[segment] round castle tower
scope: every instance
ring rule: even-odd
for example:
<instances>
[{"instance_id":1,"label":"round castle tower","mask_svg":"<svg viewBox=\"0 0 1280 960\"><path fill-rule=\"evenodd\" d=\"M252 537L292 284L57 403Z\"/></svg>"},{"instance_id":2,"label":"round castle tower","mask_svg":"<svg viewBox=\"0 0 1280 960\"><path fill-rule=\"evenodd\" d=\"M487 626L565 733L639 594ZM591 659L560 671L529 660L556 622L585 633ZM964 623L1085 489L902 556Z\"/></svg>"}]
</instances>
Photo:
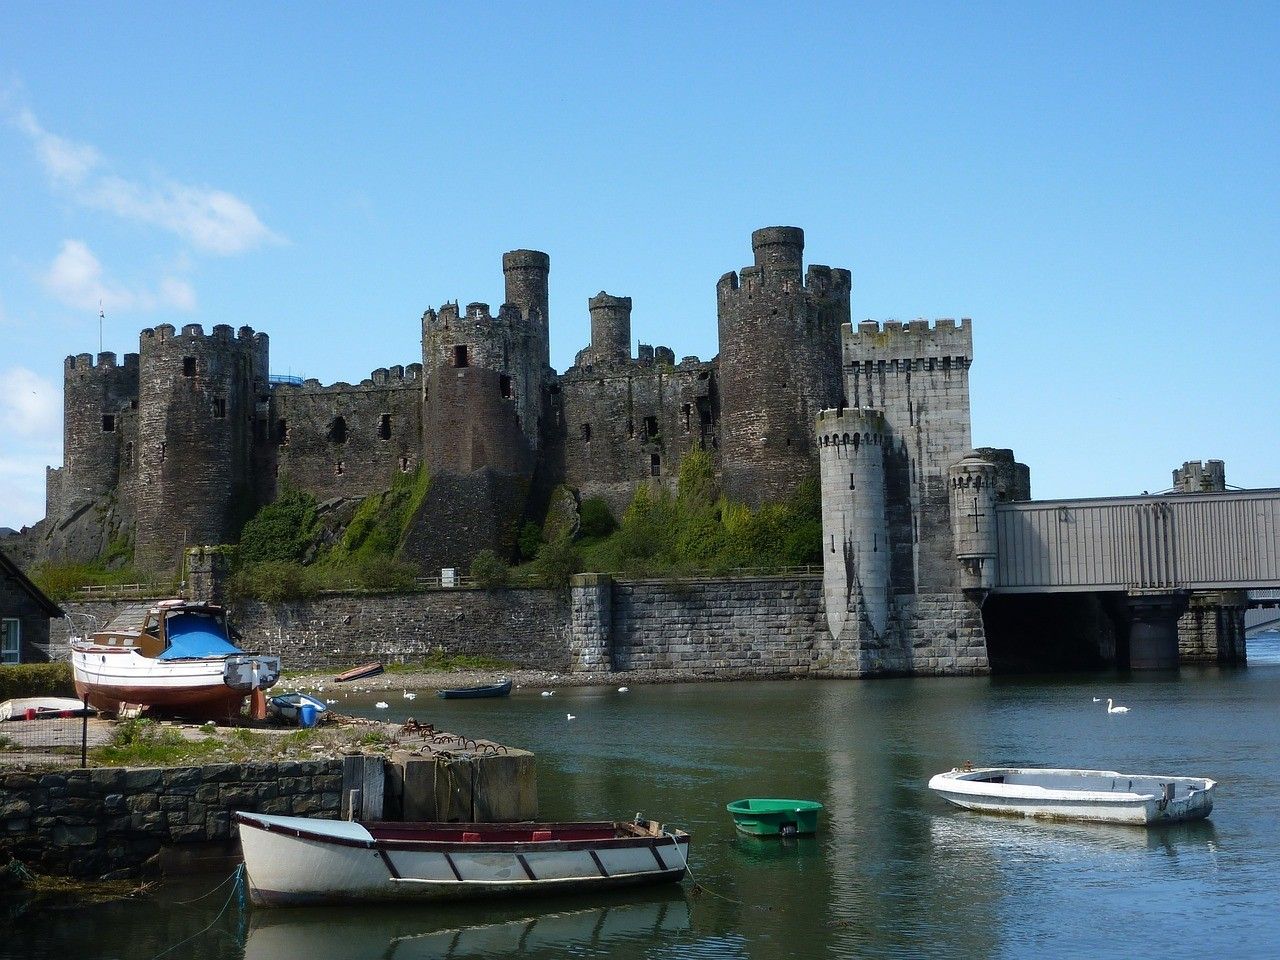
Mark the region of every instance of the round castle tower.
<instances>
[{"instance_id":1,"label":"round castle tower","mask_svg":"<svg viewBox=\"0 0 1280 960\"><path fill-rule=\"evenodd\" d=\"M842 403L840 329L849 319L850 272L812 264L802 276L804 232L796 227L768 227L751 234L755 265L722 276L717 286L720 356L719 370L724 488L729 497L755 505L788 496L796 482L814 469L813 424L820 410Z\"/></svg>"},{"instance_id":2,"label":"round castle tower","mask_svg":"<svg viewBox=\"0 0 1280 960\"><path fill-rule=\"evenodd\" d=\"M132 409L138 398L139 382L139 358L137 354L125 354L123 366L118 366L115 353L98 353L96 365L90 353L67 357L64 362L64 464L60 501L68 511L76 504L95 500L117 489L122 466L128 467L125 445L132 442L125 437L126 419L132 417Z\"/></svg>"},{"instance_id":3,"label":"round castle tower","mask_svg":"<svg viewBox=\"0 0 1280 960\"><path fill-rule=\"evenodd\" d=\"M995 519L998 472L997 465L983 458L979 452L973 451L948 469L951 522L954 549L960 568L960 587L965 590L989 590L994 586L997 551Z\"/></svg>"},{"instance_id":4,"label":"round castle tower","mask_svg":"<svg viewBox=\"0 0 1280 960\"><path fill-rule=\"evenodd\" d=\"M603 291L588 300L591 335L591 352L594 363L602 366L626 363L631 359L631 320L632 298L612 296Z\"/></svg>"},{"instance_id":5,"label":"round castle tower","mask_svg":"<svg viewBox=\"0 0 1280 960\"><path fill-rule=\"evenodd\" d=\"M142 331L140 352L137 469L138 474L136 560L143 568L160 569L175 563L185 546L226 543L234 540L256 504L253 482L254 428L258 400L268 398L268 337L245 326L236 334L229 325L217 325L208 337L198 323L184 326L178 335L170 324Z\"/></svg>"},{"instance_id":6,"label":"round castle tower","mask_svg":"<svg viewBox=\"0 0 1280 960\"><path fill-rule=\"evenodd\" d=\"M864 630L869 629L877 637L885 634L890 608L890 575L891 551L888 536L885 485L885 446L890 442L883 412L867 409L824 410L817 416L816 427L821 484L824 568L824 593L828 622L833 639L867 639Z\"/></svg>"}]
</instances>

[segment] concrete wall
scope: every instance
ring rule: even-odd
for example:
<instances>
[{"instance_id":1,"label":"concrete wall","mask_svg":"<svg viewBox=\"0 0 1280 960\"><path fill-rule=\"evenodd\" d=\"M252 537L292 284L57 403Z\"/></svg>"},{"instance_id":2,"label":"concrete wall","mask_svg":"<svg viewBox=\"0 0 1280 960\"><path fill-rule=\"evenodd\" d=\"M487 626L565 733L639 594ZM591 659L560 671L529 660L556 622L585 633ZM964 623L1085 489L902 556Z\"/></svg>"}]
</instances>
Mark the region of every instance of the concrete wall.
<instances>
[{"instance_id":1,"label":"concrete wall","mask_svg":"<svg viewBox=\"0 0 1280 960\"><path fill-rule=\"evenodd\" d=\"M100 768L46 772L0 771L0 855L39 865L39 870L82 877L127 877L135 874L167 845L231 841L231 811L239 810L275 814L336 818L340 810L343 769L342 759L270 763L227 764L163 769Z\"/></svg>"}]
</instances>

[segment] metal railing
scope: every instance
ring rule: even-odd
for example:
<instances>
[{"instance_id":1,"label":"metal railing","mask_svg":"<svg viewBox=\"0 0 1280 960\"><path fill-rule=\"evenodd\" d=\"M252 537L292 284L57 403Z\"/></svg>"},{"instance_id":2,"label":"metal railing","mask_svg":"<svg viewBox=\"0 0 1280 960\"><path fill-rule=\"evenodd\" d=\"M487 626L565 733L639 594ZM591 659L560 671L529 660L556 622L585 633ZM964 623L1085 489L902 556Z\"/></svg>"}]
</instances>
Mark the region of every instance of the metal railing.
<instances>
[{"instance_id":1,"label":"metal railing","mask_svg":"<svg viewBox=\"0 0 1280 960\"><path fill-rule=\"evenodd\" d=\"M175 590L173 583L136 583L127 584L86 585L75 589L71 593L71 599L83 601L118 599L148 599L171 596Z\"/></svg>"}]
</instances>

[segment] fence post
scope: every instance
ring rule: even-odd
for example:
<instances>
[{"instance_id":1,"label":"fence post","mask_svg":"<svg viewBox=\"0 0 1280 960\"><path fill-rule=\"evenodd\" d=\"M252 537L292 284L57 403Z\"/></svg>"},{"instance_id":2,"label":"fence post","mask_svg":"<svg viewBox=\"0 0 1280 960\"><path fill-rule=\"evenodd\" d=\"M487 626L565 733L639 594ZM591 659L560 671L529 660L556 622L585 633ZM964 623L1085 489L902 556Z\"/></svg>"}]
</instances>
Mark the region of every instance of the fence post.
<instances>
[{"instance_id":1,"label":"fence post","mask_svg":"<svg viewBox=\"0 0 1280 960\"><path fill-rule=\"evenodd\" d=\"M89 706L86 691L82 697L82 733L81 768L87 767L87 734L89 714Z\"/></svg>"}]
</instances>

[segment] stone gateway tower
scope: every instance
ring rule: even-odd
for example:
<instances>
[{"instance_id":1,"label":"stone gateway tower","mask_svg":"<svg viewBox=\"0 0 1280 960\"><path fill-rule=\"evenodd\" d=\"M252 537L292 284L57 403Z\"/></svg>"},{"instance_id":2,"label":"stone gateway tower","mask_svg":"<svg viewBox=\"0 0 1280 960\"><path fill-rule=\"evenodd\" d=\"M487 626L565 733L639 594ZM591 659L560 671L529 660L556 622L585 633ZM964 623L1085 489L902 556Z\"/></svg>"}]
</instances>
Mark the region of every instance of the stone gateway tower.
<instances>
[{"instance_id":1,"label":"stone gateway tower","mask_svg":"<svg viewBox=\"0 0 1280 960\"><path fill-rule=\"evenodd\" d=\"M804 231L794 227L767 227L752 233L754 265L723 275L717 284L724 491L732 498L754 505L787 497L798 481L815 469L813 424L820 409L841 405L840 330L849 321L851 272L813 264L803 275Z\"/></svg>"}]
</instances>

